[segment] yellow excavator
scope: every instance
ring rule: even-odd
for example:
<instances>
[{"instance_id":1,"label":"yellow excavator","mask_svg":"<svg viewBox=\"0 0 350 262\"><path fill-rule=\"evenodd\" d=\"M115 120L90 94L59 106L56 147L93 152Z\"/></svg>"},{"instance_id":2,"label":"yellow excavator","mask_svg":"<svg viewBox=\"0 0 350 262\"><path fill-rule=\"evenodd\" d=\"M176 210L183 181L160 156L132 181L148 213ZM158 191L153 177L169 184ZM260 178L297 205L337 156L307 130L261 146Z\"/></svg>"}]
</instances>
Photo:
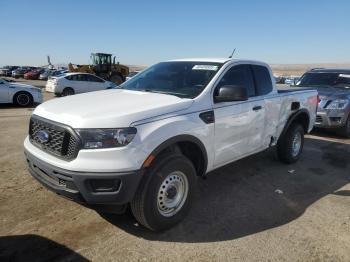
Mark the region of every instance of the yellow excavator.
<instances>
[{"instance_id":1,"label":"yellow excavator","mask_svg":"<svg viewBox=\"0 0 350 262\"><path fill-rule=\"evenodd\" d=\"M96 75L104 79L115 83L119 85L125 81L126 77L129 73L129 67L119 64L119 62L115 63L115 55L112 62L112 54L100 53L92 53L91 55L92 65L80 65L69 63L68 68L70 72L78 72L91 73Z\"/></svg>"}]
</instances>

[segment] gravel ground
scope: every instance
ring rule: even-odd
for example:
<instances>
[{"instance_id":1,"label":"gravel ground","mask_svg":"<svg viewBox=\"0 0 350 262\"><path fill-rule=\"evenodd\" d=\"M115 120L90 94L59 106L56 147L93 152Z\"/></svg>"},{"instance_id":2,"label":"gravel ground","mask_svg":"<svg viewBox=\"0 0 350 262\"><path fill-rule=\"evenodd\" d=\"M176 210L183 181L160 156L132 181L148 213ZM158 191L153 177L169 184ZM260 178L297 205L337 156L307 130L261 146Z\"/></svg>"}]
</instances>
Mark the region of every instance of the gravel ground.
<instances>
[{"instance_id":1,"label":"gravel ground","mask_svg":"<svg viewBox=\"0 0 350 262\"><path fill-rule=\"evenodd\" d=\"M340 139L329 133L318 132L307 136L302 157L298 163L291 165L285 165L277 161L273 150L269 150L234 163L215 171L205 180L200 180L194 206L186 219L174 228L162 233L152 233L139 226L129 213L122 215L103 215L58 196L44 188L31 177L27 171L23 155L23 141L27 133L29 117L33 109L22 109L11 106L0 106L0 261L191 261L350 261L350 140ZM52 95L45 93L45 99L51 99ZM40 81L39 86L45 83Z\"/></svg>"}]
</instances>

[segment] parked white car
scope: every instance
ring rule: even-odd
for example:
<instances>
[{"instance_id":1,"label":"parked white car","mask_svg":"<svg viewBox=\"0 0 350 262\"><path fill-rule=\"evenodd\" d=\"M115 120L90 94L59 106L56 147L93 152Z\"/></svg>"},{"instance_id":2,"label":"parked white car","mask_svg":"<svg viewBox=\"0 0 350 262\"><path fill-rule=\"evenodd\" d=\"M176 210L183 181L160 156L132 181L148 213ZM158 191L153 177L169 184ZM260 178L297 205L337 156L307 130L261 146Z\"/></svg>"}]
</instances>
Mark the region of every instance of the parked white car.
<instances>
[{"instance_id":1,"label":"parked white car","mask_svg":"<svg viewBox=\"0 0 350 262\"><path fill-rule=\"evenodd\" d=\"M22 84L15 82L10 82L5 79L0 78L0 103L13 103L19 106L25 107L26 106L30 106L34 103L42 103L43 98L42 94L41 89L30 85Z\"/></svg>"},{"instance_id":2,"label":"parked white car","mask_svg":"<svg viewBox=\"0 0 350 262\"><path fill-rule=\"evenodd\" d=\"M164 230L181 221L189 210L195 194L196 178L205 176L209 172L227 164L276 145L279 158L285 163L294 163L301 157L305 133L310 132L315 122L318 97L316 89L277 90L271 69L267 64L255 61L205 58L201 59L187 59L163 62L150 67L115 89L51 100L37 107L34 111L29 124L29 134L24 143L25 153L30 174L48 188L70 199L103 209L108 207L110 212L123 212L130 203L132 213L139 223L152 230Z\"/></svg>"},{"instance_id":3,"label":"parked white car","mask_svg":"<svg viewBox=\"0 0 350 262\"><path fill-rule=\"evenodd\" d=\"M46 91L54 93L58 96L65 96L88 92L101 90L108 89L115 87L116 85L115 83L105 80L95 75L90 74L86 73L67 73L67 74L60 76L55 77L51 77L47 82L46 87Z\"/></svg>"}]
</instances>

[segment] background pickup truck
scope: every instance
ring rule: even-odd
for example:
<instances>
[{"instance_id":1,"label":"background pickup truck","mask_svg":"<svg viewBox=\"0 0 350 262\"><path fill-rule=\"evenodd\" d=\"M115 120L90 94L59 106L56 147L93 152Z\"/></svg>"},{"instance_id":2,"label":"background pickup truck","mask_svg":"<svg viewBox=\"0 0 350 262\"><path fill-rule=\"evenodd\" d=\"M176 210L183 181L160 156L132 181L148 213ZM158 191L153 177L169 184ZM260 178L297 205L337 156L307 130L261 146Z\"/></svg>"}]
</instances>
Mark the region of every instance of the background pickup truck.
<instances>
[{"instance_id":1,"label":"background pickup truck","mask_svg":"<svg viewBox=\"0 0 350 262\"><path fill-rule=\"evenodd\" d=\"M40 182L51 190L68 198L91 205L100 210L107 208L114 212L122 212L129 204L136 219L143 225L152 230L162 230L170 227L182 220L188 211L192 202L197 178L205 176L208 172L234 161L276 145L279 158L286 163L292 163L298 160L303 148L304 134L310 131L314 125L318 101L317 90L280 91L276 89L270 68L264 63L254 61L223 59L185 59L159 63L145 70L115 89L95 92L51 100L37 107L30 121L29 134L24 143L25 151L30 173Z\"/></svg>"}]
</instances>

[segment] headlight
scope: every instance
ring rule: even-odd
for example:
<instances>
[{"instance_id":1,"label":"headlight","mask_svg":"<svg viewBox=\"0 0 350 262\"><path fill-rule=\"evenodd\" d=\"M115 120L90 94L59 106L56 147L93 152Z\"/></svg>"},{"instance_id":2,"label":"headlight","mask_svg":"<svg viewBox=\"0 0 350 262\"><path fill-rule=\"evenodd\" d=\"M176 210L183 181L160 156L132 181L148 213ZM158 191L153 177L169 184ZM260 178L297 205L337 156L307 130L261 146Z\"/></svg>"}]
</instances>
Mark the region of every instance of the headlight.
<instances>
[{"instance_id":1,"label":"headlight","mask_svg":"<svg viewBox=\"0 0 350 262\"><path fill-rule=\"evenodd\" d=\"M82 140L83 148L86 149L94 149L105 148L122 147L128 145L136 135L137 129L133 127L128 128L112 129L80 129L76 130L80 136Z\"/></svg>"},{"instance_id":2,"label":"headlight","mask_svg":"<svg viewBox=\"0 0 350 262\"><path fill-rule=\"evenodd\" d=\"M335 109L333 110L341 109L345 109L348 104L348 100L342 99L338 99L333 101L327 106L327 109Z\"/></svg>"}]
</instances>

